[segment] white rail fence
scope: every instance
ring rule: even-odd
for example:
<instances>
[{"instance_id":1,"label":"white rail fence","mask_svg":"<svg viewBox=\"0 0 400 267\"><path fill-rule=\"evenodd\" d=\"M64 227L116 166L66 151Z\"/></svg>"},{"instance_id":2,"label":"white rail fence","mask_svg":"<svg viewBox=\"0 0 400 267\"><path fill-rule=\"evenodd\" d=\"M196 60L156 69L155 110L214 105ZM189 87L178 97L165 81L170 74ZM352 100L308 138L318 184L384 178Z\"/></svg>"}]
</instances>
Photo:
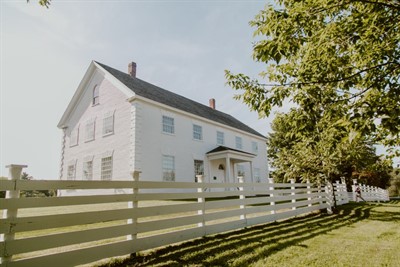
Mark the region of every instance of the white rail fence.
<instances>
[{"instance_id":1,"label":"white rail fence","mask_svg":"<svg viewBox=\"0 0 400 267\"><path fill-rule=\"evenodd\" d=\"M19 180L23 166L13 165L10 168L10 180L1 181L0 191L7 191L6 199L0 199L0 207L4 213L0 222L0 246L1 266L13 267L50 266L72 266L89 263L107 258L124 255L196 238L287 218L322 209L331 209L333 199L332 194L332 186L322 187L315 187L310 183L271 183L243 183L243 178L237 183L202 183L202 177L198 177L198 183L139 181L139 172L134 172L132 181L81 181ZM76 191L81 195L73 196L41 197L19 198L20 190L60 190L66 192ZM336 184L336 200L343 204L347 195L341 191L344 187ZM119 192L119 194L110 194L110 192Z\"/></svg>"},{"instance_id":2,"label":"white rail fence","mask_svg":"<svg viewBox=\"0 0 400 267\"><path fill-rule=\"evenodd\" d=\"M358 201L356 198L356 191L355 193L357 181L355 178L353 181L352 192L348 192L344 179L341 181L337 181L333 184L336 202L337 205L341 205L349 203L349 201ZM374 201L378 202L383 201L389 201L389 191L375 186L371 186L363 184L359 184L361 191L361 196L367 201Z\"/></svg>"},{"instance_id":3,"label":"white rail fence","mask_svg":"<svg viewBox=\"0 0 400 267\"><path fill-rule=\"evenodd\" d=\"M1 266L71 266L93 262L101 259L133 253L178 242L291 217L330 207L330 198L324 188L315 188L309 183L227 183L195 183L138 181L139 174L135 172L133 181L59 181L21 180L17 179L2 181L0 190L7 191L7 198L0 201L4 216L0 221L0 233L3 237L0 242ZM43 198L19 198L19 190L83 190L92 190L109 190L126 191L121 194L65 196ZM20 176L21 171L15 175L10 178Z\"/></svg>"}]
</instances>

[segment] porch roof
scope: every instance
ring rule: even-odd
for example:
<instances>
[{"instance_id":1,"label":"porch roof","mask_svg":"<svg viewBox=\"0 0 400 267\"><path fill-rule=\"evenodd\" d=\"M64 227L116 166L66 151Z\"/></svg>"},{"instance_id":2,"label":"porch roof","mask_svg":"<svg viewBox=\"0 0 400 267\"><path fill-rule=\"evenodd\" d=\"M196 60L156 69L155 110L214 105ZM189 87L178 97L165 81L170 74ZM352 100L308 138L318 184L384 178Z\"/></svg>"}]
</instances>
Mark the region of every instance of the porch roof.
<instances>
[{"instance_id":1,"label":"porch roof","mask_svg":"<svg viewBox=\"0 0 400 267\"><path fill-rule=\"evenodd\" d=\"M251 162L254 157L256 157L256 155L254 154L239 150L223 146L218 146L218 147L206 153L207 157L211 160L224 159L230 159L236 162Z\"/></svg>"}]
</instances>

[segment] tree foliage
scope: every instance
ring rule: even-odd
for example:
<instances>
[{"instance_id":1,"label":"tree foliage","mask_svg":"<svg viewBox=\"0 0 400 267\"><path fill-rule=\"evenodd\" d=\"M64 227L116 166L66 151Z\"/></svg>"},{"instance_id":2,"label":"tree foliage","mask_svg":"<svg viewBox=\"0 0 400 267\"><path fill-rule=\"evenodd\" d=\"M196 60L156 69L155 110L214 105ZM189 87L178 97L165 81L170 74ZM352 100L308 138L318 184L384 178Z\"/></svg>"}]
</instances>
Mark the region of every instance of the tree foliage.
<instances>
[{"instance_id":1,"label":"tree foliage","mask_svg":"<svg viewBox=\"0 0 400 267\"><path fill-rule=\"evenodd\" d=\"M45 8L49 8L51 0L39 0L38 3L42 6L47 7ZM31 0L27 0L27 3L31 2L29 1Z\"/></svg>"},{"instance_id":2,"label":"tree foliage","mask_svg":"<svg viewBox=\"0 0 400 267\"><path fill-rule=\"evenodd\" d=\"M375 153L375 149L369 139L354 132L349 134L344 126L335 125L332 121L341 116L343 112L337 111L336 116L332 117L320 116L317 118L310 118L306 112L300 108L293 108L287 113L278 113L271 125L273 132L269 134L267 141L268 153L271 164L274 170L273 174L276 181L286 181L290 179L303 180L309 180L315 182L322 182L326 179L331 182L344 177L350 185L352 179L357 178L362 182L371 185L386 187L390 177L388 174L391 170L391 161L380 158Z\"/></svg>"},{"instance_id":3,"label":"tree foliage","mask_svg":"<svg viewBox=\"0 0 400 267\"><path fill-rule=\"evenodd\" d=\"M389 191L390 196L395 196L400 197L400 168L397 168L392 171L391 175Z\"/></svg>"},{"instance_id":4,"label":"tree foliage","mask_svg":"<svg viewBox=\"0 0 400 267\"><path fill-rule=\"evenodd\" d=\"M253 57L256 61L266 63L266 69L260 73L259 79L254 79L244 74L236 74L226 71L227 83L241 93L236 96L262 116L268 116L274 106L282 106L285 100L290 100L301 109L303 115L312 121L322 116L330 122L329 131L340 131L344 127L349 135L370 136L374 142L379 142L392 148L400 145L400 0L394 0L312 0L308 1L286 0L278 0L280 9L270 5L260 12L250 24L255 28L256 41L253 48ZM299 127L307 127L312 123L307 122ZM335 116L339 109L342 115ZM326 131L326 141L330 138ZM304 145L314 140L310 139Z\"/></svg>"}]
</instances>

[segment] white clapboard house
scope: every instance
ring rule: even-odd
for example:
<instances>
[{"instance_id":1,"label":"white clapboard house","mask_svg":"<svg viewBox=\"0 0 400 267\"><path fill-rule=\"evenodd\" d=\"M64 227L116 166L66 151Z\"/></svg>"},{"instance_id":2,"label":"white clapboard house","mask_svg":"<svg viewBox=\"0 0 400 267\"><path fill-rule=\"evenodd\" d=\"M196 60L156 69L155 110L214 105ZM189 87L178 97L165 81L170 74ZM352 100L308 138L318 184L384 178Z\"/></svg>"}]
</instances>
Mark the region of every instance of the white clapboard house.
<instances>
[{"instance_id":1,"label":"white clapboard house","mask_svg":"<svg viewBox=\"0 0 400 267\"><path fill-rule=\"evenodd\" d=\"M128 73L122 72L93 60L86 72L58 125L63 132L60 171L60 180L132 180L131 172L140 171L140 180L151 181L167 181L194 182L196 175L202 174L204 182L236 182L238 175L243 175L246 182L267 181L268 173L266 150L266 140L264 136L233 117L215 109L215 99L210 99L209 107L151 84L136 77L136 63L132 62L128 67Z\"/></svg>"}]
</instances>

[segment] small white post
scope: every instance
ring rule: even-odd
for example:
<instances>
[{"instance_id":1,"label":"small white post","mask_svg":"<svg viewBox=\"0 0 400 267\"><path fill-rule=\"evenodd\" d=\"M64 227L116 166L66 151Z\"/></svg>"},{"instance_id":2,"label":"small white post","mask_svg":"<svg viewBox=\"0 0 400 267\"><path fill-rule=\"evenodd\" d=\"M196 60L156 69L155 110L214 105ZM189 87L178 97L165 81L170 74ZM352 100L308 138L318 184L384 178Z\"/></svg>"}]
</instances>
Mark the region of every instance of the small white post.
<instances>
[{"instance_id":1,"label":"small white post","mask_svg":"<svg viewBox=\"0 0 400 267\"><path fill-rule=\"evenodd\" d=\"M240 215L240 219L242 220L246 220L246 216L245 211L245 207L244 203L245 197L243 194L240 194L240 197L239 197L241 201L239 202L241 202L240 209L243 209L243 213ZM238 176L239 183L244 183L244 177L242 176ZM239 191L243 192L245 187L241 186L239 187ZM246 221L246 225L247 225L247 221Z\"/></svg>"},{"instance_id":2,"label":"small white post","mask_svg":"<svg viewBox=\"0 0 400 267\"><path fill-rule=\"evenodd\" d=\"M275 203L276 202L272 201L271 200L270 205L273 206L271 212L271 214L275 214L276 213L275 209L274 205L275 207ZM273 178L268 178L269 184L273 185L274 181ZM274 191L274 186L271 186L270 185L269 190ZM273 198L274 196L274 194L272 193L270 193L270 197Z\"/></svg>"},{"instance_id":3,"label":"small white post","mask_svg":"<svg viewBox=\"0 0 400 267\"><path fill-rule=\"evenodd\" d=\"M357 200L356 195L356 191L355 193L356 189L357 179L353 179L352 191L353 195L353 201L356 202Z\"/></svg>"},{"instance_id":4,"label":"small white post","mask_svg":"<svg viewBox=\"0 0 400 267\"><path fill-rule=\"evenodd\" d=\"M6 191L6 194L5 198L20 198L20 191L17 187L17 182L21 177L22 169L27 167L27 165L18 165L12 164L5 167L9 169L9 179L15 182L14 188L15 190ZM7 241L14 240L15 234L12 228L13 226L10 224L8 231L4 234L0 234L0 241L4 240L5 244L4 245L4 250L7 246ZM10 221L17 218L18 213L18 209L7 209L3 211L2 217L6 219L10 219ZM11 261L13 255L7 255L6 249L4 252L4 257L0 259L0 263L5 263Z\"/></svg>"},{"instance_id":5,"label":"small white post","mask_svg":"<svg viewBox=\"0 0 400 267\"><path fill-rule=\"evenodd\" d=\"M334 189L334 193L336 194L336 197L337 205L341 205L342 204L342 200L341 187L339 183L339 180L335 181L336 188L336 193Z\"/></svg>"},{"instance_id":6,"label":"small white post","mask_svg":"<svg viewBox=\"0 0 400 267\"><path fill-rule=\"evenodd\" d=\"M345 177L341 177L341 183L343 196L344 200L344 204L350 203L349 202L348 194L347 192L347 188L346 184Z\"/></svg>"},{"instance_id":7,"label":"small white post","mask_svg":"<svg viewBox=\"0 0 400 267\"><path fill-rule=\"evenodd\" d=\"M328 214L332 214L333 213L332 209L333 203L333 199L332 195L333 191L333 187L331 183L326 180L325 193L326 191L327 205L328 203L327 212Z\"/></svg>"},{"instance_id":8,"label":"small white post","mask_svg":"<svg viewBox=\"0 0 400 267\"><path fill-rule=\"evenodd\" d=\"M133 191L133 201L128 202L128 208L132 208L132 214L134 214L133 218L127 220L127 224L132 224L132 228L133 234L127 236L127 240L136 240L137 238L137 218L135 214L135 209L138 208L137 193L138 195L139 190L137 186L134 186ZM133 171L131 174L134 182L138 182L139 180L141 171Z\"/></svg>"},{"instance_id":9,"label":"small white post","mask_svg":"<svg viewBox=\"0 0 400 267\"><path fill-rule=\"evenodd\" d=\"M319 205L321 206L323 204L322 200L322 196L321 183L322 182L318 181L318 191Z\"/></svg>"},{"instance_id":10,"label":"small white post","mask_svg":"<svg viewBox=\"0 0 400 267\"><path fill-rule=\"evenodd\" d=\"M291 196L295 196L295 189L294 182L295 184L295 179L290 179L290 183L292 184L291 189L292 193L291 191ZM296 199L294 197L291 201L292 203L296 203ZM294 206L293 205L292 210L296 210L296 207Z\"/></svg>"},{"instance_id":11,"label":"small white post","mask_svg":"<svg viewBox=\"0 0 400 267\"><path fill-rule=\"evenodd\" d=\"M307 194L310 196L306 199L310 202L311 202L311 198L312 199L310 195L311 195L311 184L309 180L309 179L306 180L307 186ZM310 207L313 205L310 203L307 205Z\"/></svg>"},{"instance_id":12,"label":"small white post","mask_svg":"<svg viewBox=\"0 0 400 267\"><path fill-rule=\"evenodd\" d=\"M197 188L197 192L202 195L198 197L198 203L202 203L202 209L199 209L197 214L202 216L202 222L200 222L198 223L198 227L204 227L205 225L205 215L204 217L205 211L205 197L204 199L202 192L203 194L203 188L204 187L200 186ZM196 175L197 181L197 183L202 184L203 182L203 175Z\"/></svg>"}]
</instances>

